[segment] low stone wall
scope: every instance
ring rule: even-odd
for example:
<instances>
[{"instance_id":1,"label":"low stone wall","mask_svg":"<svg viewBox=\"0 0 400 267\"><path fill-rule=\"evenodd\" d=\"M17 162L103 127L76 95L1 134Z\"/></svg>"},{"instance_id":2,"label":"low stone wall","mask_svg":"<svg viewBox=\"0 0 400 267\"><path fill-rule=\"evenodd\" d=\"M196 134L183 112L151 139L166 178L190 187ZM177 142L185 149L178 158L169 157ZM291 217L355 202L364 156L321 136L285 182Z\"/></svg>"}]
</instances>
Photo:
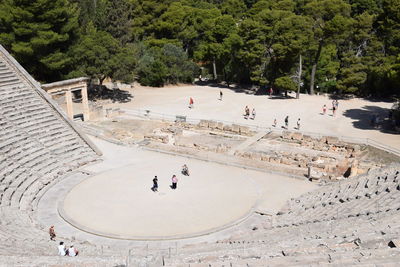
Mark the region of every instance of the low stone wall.
<instances>
[{"instance_id":1,"label":"low stone wall","mask_svg":"<svg viewBox=\"0 0 400 267\"><path fill-rule=\"evenodd\" d=\"M246 126L237 125L237 124L226 125L221 122L218 122L210 120L201 120L197 125L198 128L203 129L207 129L220 131L229 132L246 136L250 136L254 134L254 132L250 130L250 128Z\"/></svg>"},{"instance_id":2,"label":"low stone wall","mask_svg":"<svg viewBox=\"0 0 400 267\"><path fill-rule=\"evenodd\" d=\"M336 137L325 136L321 138L314 138L310 136L297 132L283 131L280 138L285 141L294 142L299 144L303 147L315 150L323 151L327 152L344 153L349 157L353 157L358 155L361 150L361 146L357 144L353 144L347 143L341 141Z\"/></svg>"},{"instance_id":3,"label":"low stone wall","mask_svg":"<svg viewBox=\"0 0 400 267\"><path fill-rule=\"evenodd\" d=\"M113 118L119 116L124 113L124 112L119 109L121 108L107 108L105 111L105 117L108 118Z\"/></svg>"},{"instance_id":4,"label":"low stone wall","mask_svg":"<svg viewBox=\"0 0 400 267\"><path fill-rule=\"evenodd\" d=\"M368 153L368 147L361 145L344 142L335 137L326 136L317 138L297 132L284 131L279 134L271 133L256 143L243 149L240 145L256 133L248 127L235 124L229 125L210 120L201 120L197 125L181 121L174 123L168 123L158 128L154 128L151 132L141 135L144 139L157 143L168 144L172 150L174 147L196 151L201 151L233 155L244 160L254 160L258 164L275 165L298 170L301 175L306 175L305 170L310 169L310 178L321 178L336 179L343 176L348 177L364 173L378 165L362 158ZM135 138L137 143L139 136L133 136L135 132L123 130L119 131L114 130L112 135L117 139L127 143L131 139ZM238 151L231 150L238 147Z\"/></svg>"}]
</instances>

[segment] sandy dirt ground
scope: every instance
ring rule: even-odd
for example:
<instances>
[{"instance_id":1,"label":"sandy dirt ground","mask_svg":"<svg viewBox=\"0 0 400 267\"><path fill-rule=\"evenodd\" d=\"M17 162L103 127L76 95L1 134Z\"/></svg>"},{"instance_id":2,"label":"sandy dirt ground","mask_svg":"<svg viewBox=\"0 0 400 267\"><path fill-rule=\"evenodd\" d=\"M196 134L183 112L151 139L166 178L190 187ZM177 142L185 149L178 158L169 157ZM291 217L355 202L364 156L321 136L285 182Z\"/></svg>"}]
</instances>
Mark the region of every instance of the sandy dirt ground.
<instances>
[{"instance_id":1,"label":"sandy dirt ground","mask_svg":"<svg viewBox=\"0 0 400 267\"><path fill-rule=\"evenodd\" d=\"M270 127L276 118L278 122L278 127L284 126L284 117L289 115L289 127L293 130L299 117L301 121L301 130L304 131L335 135L374 139L374 140L400 149L400 135L381 131L370 127L369 123L372 114L378 114L383 118L387 117L388 109L394 104L390 102L371 101L358 98L346 100L339 100L339 107L336 116L332 116L332 100L327 96L311 96L302 94L299 100L293 98L289 99L271 98L265 95L254 95L233 89L194 85L182 86L172 86L160 88L152 88L136 85L130 92L133 96L132 101L125 103L113 103L106 106L120 107L128 109L146 109L156 112L174 115L185 115L190 118L201 119L214 119L232 122ZM247 104L250 110L255 107L257 115L255 120L247 120L243 118L244 109ZM188 109L189 97L194 98L194 109ZM321 115L324 103L328 108L327 115ZM223 101L219 100L219 90L223 91Z\"/></svg>"},{"instance_id":2,"label":"sandy dirt ground","mask_svg":"<svg viewBox=\"0 0 400 267\"><path fill-rule=\"evenodd\" d=\"M78 228L83 228L93 233L99 233L110 236L128 238L151 238L181 236L189 236L214 230L231 224L244 217L253 210L259 210L273 214L277 212L289 198L298 196L317 187L312 183L282 176L213 163L134 148L118 146L98 139L91 138L104 153L104 159L102 163L87 167L88 171L97 171L99 174L85 180L73 188L65 198L63 206L65 214L77 224ZM153 176L158 174L159 182L159 191L154 193L151 189ZM178 188L174 190L170 189L172 173L178 176ZM186 163L189 167L191 176L183 176L180 172L180 167Z\"/></svg>"}]
</instances>

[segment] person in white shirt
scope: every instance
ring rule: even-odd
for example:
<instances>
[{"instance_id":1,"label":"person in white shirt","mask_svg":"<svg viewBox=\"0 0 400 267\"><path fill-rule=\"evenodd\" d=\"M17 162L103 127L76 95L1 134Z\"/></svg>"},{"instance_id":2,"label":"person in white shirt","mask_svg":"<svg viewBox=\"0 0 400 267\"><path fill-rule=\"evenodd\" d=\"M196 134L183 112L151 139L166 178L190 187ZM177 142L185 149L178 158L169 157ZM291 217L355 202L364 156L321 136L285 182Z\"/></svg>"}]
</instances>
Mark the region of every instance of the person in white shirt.
<instances>
[{"instance_id":1,"label":"person in white shirt","mask_svg":"<svg viewBox=\"0 0 400 267\"><path fill-rule=\"evenodd\" d=\"M58 255L61 256L65 256L66 254L66 249L64 243L65 242L60 242L58 248Z\"/></svg>"},{"instance_id":2,"label":"person in white shirt","mask_svg":"<svg viewBox=\"0 0 400 267\"><path fill-rule=\"evenodd\" d=\"M250 119L254 120L256 116L256 111L254 107L252 110L252 118Z\"/></svg>"},{"instance_id":3,"label":"person in white shirt","mask_svg":"<svg viewBox=\"0 0 400 267\"><path fill-rule=\"evenodd\" d=\"M77 249L76 250L72 244L68 250L68 256L69 256L73 257L78 255L78 253L79 253Z\"/></svg>"}]
</instances>

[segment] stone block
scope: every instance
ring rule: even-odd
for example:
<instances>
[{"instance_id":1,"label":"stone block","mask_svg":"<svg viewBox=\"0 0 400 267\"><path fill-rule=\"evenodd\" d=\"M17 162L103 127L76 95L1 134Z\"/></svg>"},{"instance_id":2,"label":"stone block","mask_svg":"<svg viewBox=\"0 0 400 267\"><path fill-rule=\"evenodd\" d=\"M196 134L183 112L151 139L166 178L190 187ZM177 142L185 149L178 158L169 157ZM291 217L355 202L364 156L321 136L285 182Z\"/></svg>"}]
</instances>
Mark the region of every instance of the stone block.
<instances>
[{"instance_id":1,"label":"stone block","mask_svg":"<svg viewBox=\"0 0 400 267\"><path fill-rule=\"evenodd\" d=\"M209 121L208 124L208 128L213 129L217 129L218 123L215 121Z\"/></svg>"},{"instance_id":2,"label":"stone block","mask_svg":"<svg viewBox=\"0 0 400 267\"><path fill-rule=\"evenodd\" d=\"M317 142L314 142L313 147L313 149L322 151L324 148L324 147L321 143Z\"/></svg>"},{"instance_id":3,"label":"stone block","mask_svg":"<svg viewBox=\"0 0 400 267\"><path fill-rule=\"evenodd\" d=\"M294 161L291 159L286 157L282 157L280 161L281 164L289 165L293 165Z\"/></svg>"},{"instance_id":4,"label":"stone block","mask_svg":"<svg viewBox=\"0 0 400 267\"><path fill-rule=\"evenodd\" d=\"M248 152L244 152L240 155L244 158L248 158L251 159L252 157L252 153Z\"/></svg>"},{"instance_id":5,"label":"stone block","mask_svg":"<svg viewBox=\"0 0 400 267\"><path fill-rule=\"evenodd\" d=\"M220 130L223 130L224 126L225 125L221 122L218 122L216 128Z\"/></svg>"},{"instance_id":6,"label":"stone block","mask_svg":"<svg viewBox=\"0 0 400 267\"><path fill-rule=\"evenodd\" d=\"M291 137L294 141L295 140L301 141L303 138L303 134L299 132L293 132Z\"/></svg>"},{"instance_id":7,"label":"stone block","mask_svg":"<svg viewBox=\"0 0 400 267\"><path fill-rule=\"evenodd\" d=\"M224 132L225 131L231 132L232 130L232 126L230 125L224 125L223 128Z\"/></svg>"},{"instance_id":8,"label":"stone block","mask_svg":"<svg viewBox=\"0 0 400 267\"><path fill-rule=\"evenodd\" d=\"M229 148L226 144L218 144L215 150L217 153L223 153L229 150L230 146Z\"/></svg>"},{"instance_id":9,"label":"stone block","mask_svg":"<svg viewBox=\"0 0 400 267\"><path fill-rule=\"evenodd\" d=\"M145 135L144 138L146 139L150 139L158 142L167 143L169 142L169 138L168 135L159 135L151 134L149 135Z\"/></svg>"},{"instance_id":10,"label":"stone block","mask_svg":"<svg viewBox=\"0 0 400 267\"><path fill-rule=\"evenodd\" d=\"M207 120L200 120L200 122L198 124L199 127L204 128L208 128L209 121Z\"/></svg>"},{"instance_id":11,"label":"stone block","mask_svg":"<svg viewBox=\"0 0 400 267\"><path fill-rule=\"evenodd\" d=\"M186 122L186 116L178 115L176 115L176 119L175 122Z\"/></svg>"},{"instance_id":12,"label":"stone block","mask_svg":"<svg viewBox=\"0 0 400 267\"><path fill-rule=\"evenodd\" d=\"M303 135L303 140L306 142L312 142L313 140L313 138L311 136L307 135Z\"/></svg>"},{"instance_id":13,"label":"stone block","mask_svg":"<svg viewBox=\"0 0 400 267\"><path fill-rule=\"evenodd\" d=\"M292 137L292 132L288 131L283 131L281 137L281 138L286 139L291 139Z\"/></svg>"},{"instance_id":14,"label":"stone block","mask_svg":"<svg viewBox=\"0 0 400 267\"><path fill-rule=\"evenodd\" d=\"M270 160L270 156L265 154L261 154L261 160L264 161L269 161Z\"/></svg>"},{"instance_id":15,"label":"stone block","mask_svg":"<svg viewBox=\"0 0 400 267\"><path fill-rule=\"evenodd\" d=\"M194 148L198 149L199 150L208 150L208 147L204 146L199 144L193 143Z\"/></svg>"},{"instance_id":16,"label":"stone block","mask_svg":"<svg viewBox=\"0 0 400 267\"><path fill-rule=\"evenodd\" d=\"M235 124L232 124L232 132L236 133L240 133L240 126Z\"/></svg>"},{"instance_id":17,"label":"stone block","mask_svg":"<svg viewBox=\"0 0 400 267\"><path fill-rule=\"evenodd\" d=\"M319 139L318 138L318 142L325 144L326 142L326 137L324 136L322 137Z\"/></svg>"},{"instance_id":18,"label":"stone block","mask_svg":"<svg viewBox=\"0 0 400 267\"><path fill-rule=\"evenodd\" d=\"M330 173L334 172L336 168L336 164L326 164L324 170L325 172L329 172Z\"/></svg>"},{"instance_id":19,"label":"stone block","mask_svg":"<svg viewBox=\"0 0 400 267\"><path fill-rule=\"evenodd\" d=\"M279 164L281 163L281 159L277 157L270 157L269 163L270 161L270 163Z\"/></svg>"},{"instance_id":20,"label":"stone block","mask_svg":"<svg viewBox=\"0 0 400 267\"><path fill-rule=\"evenodd\" d=\"M302 168L306 168L308 164L308 162L304 160L305 161L300 161L298 164L298 166Z\"/></svg>"},{"instance_id":21,"label":"stone block","mask_svg":"<svg viewBox=\"0 0 400 267\"><path fill-rule=\"evenodd\" d=\"M240 134L245 135L249 135L251 132L250 128L246 126L240 126L239 130L240 132Z\"/></svg>"},{"instance_id":22,"label":"stone block","mask_svg":"<svg viewBox=\"0 0 400 267\"><path fill-rule=\"evenodd\" d=\"M328 144L337 144L339 143L339 139L336 137L327 136L326 138L325 136L325 142Z\"/></svg>"}]
</instances>

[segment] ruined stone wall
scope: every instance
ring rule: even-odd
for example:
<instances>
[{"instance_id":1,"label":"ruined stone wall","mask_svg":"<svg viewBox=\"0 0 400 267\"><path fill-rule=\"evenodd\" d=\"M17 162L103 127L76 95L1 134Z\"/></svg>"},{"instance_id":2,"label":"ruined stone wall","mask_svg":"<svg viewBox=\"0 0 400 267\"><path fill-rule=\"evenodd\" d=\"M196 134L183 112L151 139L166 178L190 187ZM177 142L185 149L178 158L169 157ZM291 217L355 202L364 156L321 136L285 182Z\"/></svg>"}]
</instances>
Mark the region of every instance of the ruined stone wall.
<instances>
[{"instance_id":1,"label":"ruined stone wall","mask_svg":"<svg viewBox=\"0 0 400 267\"><path fill-rule=\"evenodd\" d=\"M248 127L234 124L228 125L210 120L202 120L197 124L182 122L171 123L154 121L152 127L151 121L135 120L135 126L130 130L113 129L113 137L128 144L133 144L129 140L134 139L138 142L145 140L153 146L162 145L161 149L174 150L179 148L183 151L204 152L210 152L240 159L246 162L252 161L260 166L273 166L287 170L297 169L297 175L306 176L310 174L310 178L319 179L323 178L330 179L337 179L341 177L348 177L363 173L376 166L366 159L368 152L368 146L348 143L342 141L335 137L326 136L317 138L297 132L285 131L280 133L266 132L263 138L244 148L240 145L258 134ZM145 132L139 134L141 127L138 123L149 124ZM127 123L121 122L122 126Z\"/></svg>"}]
</instances>

